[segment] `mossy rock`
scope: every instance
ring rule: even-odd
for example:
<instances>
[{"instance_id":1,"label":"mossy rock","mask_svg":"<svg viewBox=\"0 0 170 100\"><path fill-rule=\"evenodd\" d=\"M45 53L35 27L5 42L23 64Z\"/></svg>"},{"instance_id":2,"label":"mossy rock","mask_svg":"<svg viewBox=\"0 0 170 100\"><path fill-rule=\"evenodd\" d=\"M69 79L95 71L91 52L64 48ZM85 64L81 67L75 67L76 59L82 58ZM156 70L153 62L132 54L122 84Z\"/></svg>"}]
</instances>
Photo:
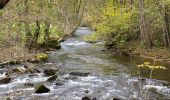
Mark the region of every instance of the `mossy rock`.
<instances>
[{"instance_id":1,"label":"mossy rock","mask_svg":"<svg viewBox=\"0 0 170 100\"><path fill-rule=\"evenodd\" d=\"M61 46L58 41L58 39L52 38L50 38L49 41L48 45L50 48L59 49L61 48Z\"/></svg>"},{"instance_id":2,"label":"mossy rock","mask_svg":"<svg viewBox=\"0 0 170 100\"><path fill-rule=\"evenodd\" d=\"M51 92L49 91L51 90L44 85L42 84L38 86L35 88L35 93L40 93L38 94L42 93L46 93Z\"/></svg>"},{"instance_id":3,"label":"mossy rock","mask_svg":"<svg viewBox=\"0 0 170 100\"><path fill-rule=\"evenodd\" d=\"M58 43L50 43L47 45L51 48L57 49L61 49L61 45Z\"/></svg>"},{"instance_id":4,"label":"mossy rock","mask_svg":"<svg viewBox=\"0 0 170 100\"><path fill-rule=\"evenodd\" d=\"M47 61L48 57L48 55L43 53L40 53L36 55L36 59L39 61Z\"/></svg>"}]
</instances>

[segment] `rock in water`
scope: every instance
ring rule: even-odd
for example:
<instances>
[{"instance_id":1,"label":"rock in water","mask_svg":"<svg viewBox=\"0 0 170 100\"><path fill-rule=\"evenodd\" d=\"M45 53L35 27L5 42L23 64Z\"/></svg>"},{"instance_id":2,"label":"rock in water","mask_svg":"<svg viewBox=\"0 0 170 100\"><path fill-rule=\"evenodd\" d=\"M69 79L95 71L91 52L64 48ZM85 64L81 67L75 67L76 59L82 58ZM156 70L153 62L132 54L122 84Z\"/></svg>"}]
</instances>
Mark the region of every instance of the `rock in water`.
<instances>
[{"instance_id":1,"label":"rock in water","mask_svg":"<svg viewBox=\"0 0 170 100\"><path fill-rule=\"evenodd\" d=\"M44 73L46 76L51 76L56 74L57 71L58 73L58 69L46 69L45 68Z\"/></svg>"},{"instance_id":2,"label":"rock in water","mask_svg":"<svg viewBox=\"0 0 170 100\"><path fill-rule=\"evenodd\" d=\"M91 100L89 97L85 96L86 97L82 97L82 100Z\"/></svg>"},{"instance_id":3,"label":"rock in water","mask_svg":"<svg viewBox=\"0 0 170 100\"><path fill-rule=\"evenodd\" d=\"M43 85L40 85L35 88L35 93L46 93L50 92L50 89Z\"/></svg>"},{"instance_id":4,"label":"rock in water","mask_svg":"<svg viewBox=\"0 0 170 100\"><path fill-rule=\"evenodd\" d=\"M12 72L17 73L24 73L28 70L24 67L18 67L12 70L14 71Z\"/></svg>"},{"instance_id":5,"label":"rock in water","mask_svg":"<svg viewBox=\"0 0 170 100\"><path fill-rule=\"evenodd\" d=\"M6 77L4 78L0 78L0 84L6 84L10 82L11 80L11 78L10 77Z\"/></svg>"},{"instance_id":6,"label":"rock in water","mask_svg":"<svg viewBox=\"0 0 170 100\"><path fill-rule=\"evenodd\" d=\"M31 83L25 83L24 85L27 87L31 87L35 85Z\"/></svg>"},{"instance_id":7,"label":"rock in water","mask_svg":"<svg viewBox=\"0 0 170 100\"><path fill-rule=\"evenodd\" d=\"M86 77L91 73L89 73L77 72L70 72L69 75L77 76L81 76Z\"/></svg>"},{"instance_id":8,"label":"rock in water","mask_svg":"<svg viewBox=\"0 0 170 100\"><path fill-rule=\"evenodd\" d=\"M11 98L9 97L7 97L6 100L11 100Z\"/></svg>"},{"instance_id":9,"label":"rock in water","mask_svg":"<svg viewBox=\"0 0 170 100\"><path fill-rule=\"evenodd\" d=\"M121 99L115 98L112 99L115 100L119 100Z\"/></svg>"},{"instance_id":10,"label":"rock in water","mask_svg":"<svg viewBox=\"0 0 170 100\"><path fill-rule=\"evenodd\" d=\"M50 77L49 77L47 81L51 82L54 81L58 78L58 75L54 75Z\"/></svg>"},{"instance_id":11,"label":"rock in water","mask_svg":"<svg viewBox=\"0 0 170 100\"><path fill-rule=\"evenodd\" d=\"M58 80L56 82L57 87L58 86L60 86L64 84L64 81Z\"/></svg>"}]
</instances>

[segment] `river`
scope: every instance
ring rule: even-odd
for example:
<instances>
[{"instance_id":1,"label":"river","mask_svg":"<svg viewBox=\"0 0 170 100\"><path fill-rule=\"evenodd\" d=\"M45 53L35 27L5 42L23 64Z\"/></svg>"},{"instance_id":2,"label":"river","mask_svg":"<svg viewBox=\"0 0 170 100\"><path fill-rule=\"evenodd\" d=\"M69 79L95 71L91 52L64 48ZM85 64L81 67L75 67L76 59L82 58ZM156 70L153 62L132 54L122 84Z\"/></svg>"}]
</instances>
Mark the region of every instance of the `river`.
<instances>
[{"instance_id":1,"label":"river","mask_svg":"<svg viewBox=\"0 0 170 100\"><path fill-rule=\"evenodd\" d=\"M43 70L45 68L59 68L61 72L57 80L53 82L47 82L48 77L44 76L43 73L37 73L36 75L32 75L26 74L18 76L14 76L12 82L4 85L0 85L0 100L10 96L12 100L81 100L82 97L87 96L94 98L98 100L113 100L113 98L118 98L121 100L142 100L140 93L142 89L144 92L148 90L146 100L170 100L170 66L164 63L158 62L157 65L164 65L168 70L154 70L152 80L148 79L150 74L149 69L141 69L141 74L143 78L140 83L138 78L138 74L137 65L147 61L154 62L151 60L138 57L131 57L118 54L114 53L115 52L106 51L102 42L95 43L93 44L87 43L82 40L82 36L88 34L92 34L91 30L85 27L79 27L75 32L73 37L68 39L61 43L61 50L53 51L49 53L49 58L47 63L33 65ZM48 93L40 94L34 94L34 87L25 87L24 85L27 81L36 85L42 83L52 90ZM90 73L90 75L81 77L80 76L74 77L67 74L71 72L77 72ZM63 85L55 85L58 80L62 81ZM5 70L5 68L3 69L0 70Z\"/></svg>"}]
</instances>

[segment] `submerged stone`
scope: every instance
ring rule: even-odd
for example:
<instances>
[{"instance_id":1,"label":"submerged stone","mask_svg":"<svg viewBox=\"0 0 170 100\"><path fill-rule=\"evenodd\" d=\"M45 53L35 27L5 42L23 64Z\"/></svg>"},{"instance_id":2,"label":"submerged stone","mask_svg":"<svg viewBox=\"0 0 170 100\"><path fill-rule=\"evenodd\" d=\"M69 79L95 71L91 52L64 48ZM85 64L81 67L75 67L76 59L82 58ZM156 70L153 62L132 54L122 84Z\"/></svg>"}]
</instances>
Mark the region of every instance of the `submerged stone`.
<instances>
[{"instance_id":1,"label":"submerged stone","mask_svg":"<svg viewBox=\"0 0 170 100\"><path fill-rule=\"evenodd\" d=\"M57 86L60 86L64 84L64 81L57 80L56 83Z\"/></svg>"},{"instance_id":2,"label":"submerged stone","mask_svg":"<svg viewBox=\"0 0 170 100\"><path fill-rule=\"evenodd\" d=\"M31 83L25 83L24 85L27 87L31 87L35 85Z\"/></svg>"},{"instance_id":3,"label":"submerged stone","mask_svg":"<svg viewBox=\"0 0 170 100\"><path fill-rule=\"evenodd\" d=\"M90 73L78 72L70 72L69 75L78 76L82 76L87 77Z\"/></svg>"},{"instance_id":4,"label":"submerged stone","mask_svg":"<svg viewBox=\"0 0 170 100\"><path fill-rule=\"evenodd\" d=\"M75 76L66 76L68 77L64 77L64 79L69 80L75 80L79 77Z\"/></svg>"},{"instance_id":5,"label":"submerged stone","mask_svg":"<svg viewBox=\"0 0 170 100\"><path fill-rule=\"evenodd\" d=\"M112 99L115 100L119 100L121 99L115 98Z\"/></svg>"},{"instance_id":6,"label":"submerged stone","mask_svg":"<svg viewBox=\"0 0 170 100\"><path fill-rule=\"evenodd\" d=\"M42 85L37 86L35 89L35 93L46 93L50 92L50 89L46 87L46 86L42 84Z\"/></svg>"},{"instance_id":7,"label":"submerged stone","mask_svg":"<svg viewBox=\"0 0 170 100\"><path fill-rule=\"evenodd\" d=\"M58 75L54 75L50 77L46 80L50 82L55 81L58 77Z\"/></svg>"},{"instance_id":8,"label":"submerged stone","mask_svg":"<svg viewBox=\"0 0 170 100\"><path fill-rule=\"evenodd\" d=\"M12 80L11 77L6 77L4 78L0 78L0 84L6 84L10 82Z\"/></svg>"},{"instance_id":9,"label":"submerged stone","mask_svg":"<svg viewBox=\"0 0 170 100\"><path fill-rule=\"evenodd\" d=\"M57 69L46 69L45 68L44 73L46 76L51 76L56 74L59 70Z\"/></svg>"}]
</instances>

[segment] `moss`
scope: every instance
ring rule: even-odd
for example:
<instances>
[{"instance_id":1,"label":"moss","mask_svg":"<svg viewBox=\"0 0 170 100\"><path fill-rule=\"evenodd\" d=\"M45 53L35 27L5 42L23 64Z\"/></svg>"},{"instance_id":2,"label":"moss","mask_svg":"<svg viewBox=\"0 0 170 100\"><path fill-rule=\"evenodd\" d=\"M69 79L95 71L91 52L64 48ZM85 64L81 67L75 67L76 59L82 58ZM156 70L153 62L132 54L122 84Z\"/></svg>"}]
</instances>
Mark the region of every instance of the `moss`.
<instances>
[{"instance_id":1,"label":"moss","mask_svg":"<svg viewBox=\"0 0 170 100\"><path fill-rule=\"evenodd\" d=\"M39 61L46 61L48 59L48 55L43 53L40 53L36 55L36 59Z\"/></svg>"},{"instance_id":2,"label":"moss","mask_svg":"<svg viewBox=\"0 0 170 100\"><path fill-rule=\"evenodd\" d=\"M48 46L50 47L48 48L60 49L61 47L61 46L58 41L58 38L50 38Z\"/></svg>"}]
</instances>

